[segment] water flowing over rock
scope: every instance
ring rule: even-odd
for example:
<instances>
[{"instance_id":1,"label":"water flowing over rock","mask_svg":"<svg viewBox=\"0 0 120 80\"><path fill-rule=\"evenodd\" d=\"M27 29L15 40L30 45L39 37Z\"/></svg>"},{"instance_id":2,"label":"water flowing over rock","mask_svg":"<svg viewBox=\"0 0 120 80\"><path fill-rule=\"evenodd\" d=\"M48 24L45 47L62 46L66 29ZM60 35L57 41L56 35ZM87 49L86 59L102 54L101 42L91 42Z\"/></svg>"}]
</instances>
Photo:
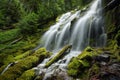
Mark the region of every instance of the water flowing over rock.
<instances>
[{"instance_id":1,"label":"water flowing over rock","mask_svg":"<svg viewBox=\"0 0 120 80\"><path fill-rule=\"evenodd\" d=\"M64 72L66 72L66 67L68 63L69 63L72 58L78 56L83 49L88 46L98 47L102 47L105 46L107 37L104 30L104 25L103 27L104 22L102 16L102 9L101 0L95 0L92 4L88 10L89 11L84 12L84 15L81 11L69 12L64 14L59 18L57 23L56 24L51 26L49 30L43 35L42 40L41 40L43 44L40 44L48 50L52 51L53 53L53 55L49 58L46 59L34 69L38 70L37 71L38 75L44 74L44 76L43 80L48 80L46 79L56 73L56 69L59 69L63 71ZM66 45L72 45L72 50L66 55L61 59L51 65L47 68L45 68L45 64L51 59L53 58L57 51L58 51L63 47Z\"/></svg>"},{"instance_id":2,"label":"water flowing over rock","mask_svg":"<svg viewBox=\"0 0 120 80\"><path fill-rule=\"evenodd\" d=\"M58 21L55 25L51 26L49 30L44 34L42 38L43 46L47 48L49 50L57 50L61 48L67 44L72 44L73 48L73 50L83 50L86 46L90 45L96 47L100 47L105 45L106 41L105 42L106 38L106 35L104 30L102 14L101 5L101 0L96 0L92 5L88 11L82 16L79 14L83 14L79 12L81 11L71 12L69 12L64 14L60 17ZM73 20L77 19L76 20L76 21ZM74 21L74 23L71 22Z\"/></svg>"}]
</instances>

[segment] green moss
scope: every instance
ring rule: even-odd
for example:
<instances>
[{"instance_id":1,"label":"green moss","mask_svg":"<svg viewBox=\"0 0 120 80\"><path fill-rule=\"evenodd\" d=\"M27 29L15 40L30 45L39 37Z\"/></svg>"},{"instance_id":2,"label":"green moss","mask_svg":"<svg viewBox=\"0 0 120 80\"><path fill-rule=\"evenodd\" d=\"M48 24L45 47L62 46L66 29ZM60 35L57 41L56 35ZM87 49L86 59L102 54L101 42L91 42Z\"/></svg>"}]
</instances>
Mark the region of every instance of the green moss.
<instances>
[{"instance_id":1,"label":"green moss","mask_svg":"<svg viewBox=\"0 0 120 80\"><path fill-rule=\"evenodd\" d=\"M120 46L120 30L119 30L115 37L116 40L118 45Z\"/></svg>"},{"instance_id":2,"label":"green moss","mask_svg":"<svg viewBox=\"0 0 120 80\"><path fill-rule=\"evenodd\" d=\"M71 76L77 77L79 75L76 75L80 72L76 69L71 69L66 72Z\"/></svg>"},{"instance_id":3,"label":"green moss","mask_svg":"<svg viewBox=\"0 0 120 80\"><path fill-rule=\"evenodd\" d=\"M83 60L79 60L80 63L85 67L89 67L91 65L87 62L89 61Z\"/></svg>"},{"instance_id":4,"label":"green moss","mask_svg":"<svg viewBox=\"0 0 120 80\"><path fill-rule=\"evenodd\" d=\"M75 69L80 68L78 67L82 65L78 60L77 58L73 58L72 62L69 63L68 68L73 68Z\"/></svg>"},{"instance_id":5,"label":"green moss","mask_svg":"<svg viewBox=\"0 0 120 80\"><path fill-rule=\"evenodd\" d=\"M76 75L80 72L79 68L82 64L79 62L77 58L73 58L71 62L69 63L68 68L68 74L71 76L78 76Z\"/></svg>"},{"instance_id":6,"label":"green moss","mask_svg":"<svg viewBox=\"0 0 120 80\"><path fill-rule=\"evenodd\" d=\"M22 59L30 55L32 51L30 50L28 51L27 51L24 53L19 55L14 58L16 60Z\"/></svg>"},{"instance_id":7,"label":"green moss","mask_svg":"<svg viewBox=\"0 0 120 80\"><path fill-rule=\"evenodd\" d=\"M14 58L14 56L13 55L9 55L9 57L8 55L5 61L4 59L4 64L8 64L15 61Z\"/></svg>"},{"instance_id":8,"label":"green moss","mask_svg":"<svg viewBox=\"0 0 120 80\"><path fill-rule=\"evenodd\" d=\"M120 48L118 49L113 50L111 57L111 61L112 59L114 63L114 60L116 62L120 62Z\"/></svg>"},{"instance_id":9,"label":"green moss","mask_svg":"<svg viewBox=\"0 0 120 80\"><path fill-rule=\"evenodd\" d=\"M23 47L24 52L25 51L30 50L36 47L36 44L30 44Z\"/></svg>"},{"instance_id":10,"label":"green moss","mask_svg":"<svg viewBox=\"0 0 120 80\"><path fill-rule=\"evenodd\" d=\"M35 77L35 71L32 69L25 71L20 77L15 80L33 80Z\"/></svg>"},{"instance_id":11,"label":"green moss","mask_svg":"<svg viewBox=\"0 0 120 80\"><path fill-rule=\"evenodd\" d=\"M0 67L0 73L2 73L2 72L6 67L8 65L4 65Z\"/></svg>"},{"instance_id":12,"label":"green moss","mask_svg":"<svg viewBox=\"0 0 120 80\"><path fill-rule=\"evenodd\" d=\"M99 74L100 70L100 67L95 63L94 63L88 72L88 77L90 78L92 76Z\"/></svg>"},{"instance_id":13,"label":"green moss","mask_svg":"<svg viewBox=\"0 0 120 80\"><path fill-rule=\"evenodd\" d=\"M91 48L92 47L88 47L77 57L80 59L91 59L92 57L97 55L96 51Z\"/></svg>"},{"instance_id":14,"label":"green moss","mask_svg":"<svg viewBox=\"0 0 120 80\"><path fill-rule=\"evenodd\" d=\"M71 60L71 61L68 65L68 71L67 71L70 76L77 77L82 77L80 78L84 77L82 75L86 73L87 72L85 72L87 68L88 70L91 66L91 64L93 57L97 55L97 52L93 49L91 47L87 47L81 54Z\"/></svg>"},{"instance_id":15,"label":"green moss","mask_svg":"<svg viewBox=\"0 0 120 80\"><path fill-rule=\"evenodd\" d=\"M71 49L72 46L70 45L66 45L68 46L63 47L61 51L60 49L60 53L59 51L51 60L46 63L45 67L48 67L53 63L58 60L64 55L65 55L65 53L66 51Z\"/></svg>"},{"instance_id":16,"label":"green moss","mask_svg":"<svg viewBox=\"0 0 120 80\"><path fill-rule=\"evenodd\" d=\"M43 48L41 48L35 52L31 55L21 60L17 63L9 68L8 69L4 74L0 76L0 79L5 80L14 80L20 76L23 72L29 69L30 69L35 66L39 63L45 58L48 57L49 53L50 52L48 52Z\"/></svg>"}]
</instances>

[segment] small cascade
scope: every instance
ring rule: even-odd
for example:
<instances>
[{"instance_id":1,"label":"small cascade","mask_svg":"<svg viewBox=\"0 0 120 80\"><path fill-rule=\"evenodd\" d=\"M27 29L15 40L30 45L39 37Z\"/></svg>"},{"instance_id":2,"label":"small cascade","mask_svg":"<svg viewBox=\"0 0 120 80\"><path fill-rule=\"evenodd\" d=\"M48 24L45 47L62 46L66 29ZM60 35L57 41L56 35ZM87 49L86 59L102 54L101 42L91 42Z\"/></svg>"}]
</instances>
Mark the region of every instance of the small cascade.
<instances>
[{"instance_id":1,"label":"small cascade","mask_svg":"<svg viewBox=\"0 0 120 80\"><path fill-rule=\"evenodd\" d=\"M37 70L37 74L40 75L44 73L44 77L43 80L48 80L48 76L49 77L56 73L55 72L59 71L59 70L64 72L65 74L66 72L67 66L71 59L74 57L78 56L85 47L90 46L97 47L101 47L105 46L106 42L107 35L106 34L104 30L103 21L104 23L102 16L102 11L101 0L95 0L92 4L90 8L84 14L80 11L70 12L64 14L59 18L57 23L56 24L51 26L49 30L44 34L41 40L42 44L40 45L44 47L48 50L53 52L53 55L49 58L45 59L41 64L40 63L37 67L33 68ZM72 45L72 50L66 55L61 59L54 63L50 66L48 68L44 68L44 67L46 63L47 62L56 55L57 52L63 47L68 44L71 45ZM70 80L68 76L68 78L64 80Z\"/></svg>"},{"instance_id":2,"label":"small cascade","mask_svg":"<svg viewBox=\"0 0 120 80\"><path fill-rule=\"evenodd\" d=\"M44 47L47 47L45 48L51 51L52 49L52 51L57 50L58 50L64 46L64 45L69 44L69 40L71 35L71 30L70 32L71 28L71 25L73 20L78 18L80 15L80 11L76 11L75 13L70 12L66 13L61 16L56 24L50 27L50 28L43 36L41 41L42 41Z\"/></svg>"}]
</instances>

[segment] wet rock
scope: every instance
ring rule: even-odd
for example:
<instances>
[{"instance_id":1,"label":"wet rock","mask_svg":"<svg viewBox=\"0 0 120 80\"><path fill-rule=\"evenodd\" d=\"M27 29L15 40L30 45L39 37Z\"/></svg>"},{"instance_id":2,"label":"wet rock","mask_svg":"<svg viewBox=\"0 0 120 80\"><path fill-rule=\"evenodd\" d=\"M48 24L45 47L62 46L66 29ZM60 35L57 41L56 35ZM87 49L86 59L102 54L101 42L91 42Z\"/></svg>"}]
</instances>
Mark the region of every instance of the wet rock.
<instances>
[{"instance_id":1,"label":"wet rock","mask_svg":"<svg viewBox=\"0 0 120 80\"><path fill-rule=\"evenodd\" d=\"M109 74L107 73L104 75L100 76L99 80L120 80L120 77L113 74ZM106 74L107 74L107 75L106 76Z\"/></svg>"},{"instance_id":2,"label":"wet rock","mask_svg":"<svg viewBox=\"0 0 120 80\"><path fill-rule=\"evenodd\" d=\"M111 52L109 51L104 51L103 55L104 54L111 54Z\"/></svg>"},{"instance_id":3,"label":"wet rock","mask_svg":"<svg viewBox=\"0 0 120 80\"><path fill-rule=\"evenodd\" d=\"M54 71L53 73L46 76L45 76L43 80L71 80L72 78L68 76L68 75L65 70L64 72L63 70L59 68L55 70Z\"/></svg>"},{"instance_id":4,"label":"wet rock","mask_svg":"<svg viewBox=\"0 0 120 80\"><path fill-rule=\"evenodd\" d=\"M113 64L108 67L111 73L113 73L119 75L120 78L120 64L115 63Z\"/></svg>"},{"instance_id":5,"label":"wet rock","mask_svg":"<svg viewBox=\"0 0 120 80\"><path fill-rule=\"evenodd\" d=\"M101 54L97 56L96 56L95 60L99 62L109 62L110 60L110 55L106 54Z\"/></svg>"},{"instance_id":6,"label":"wet rock","mask_svg":"<svg viewBox=\"0 0 120 80\"><path fill-rule=\"evenodd\" d=\"M108 66L105 66L101 67L101 69L99 77L100 80L120 80L120 64L118 63L114 63Z\"/></svg>"},{"instance_id":7,"label":"wet rock","mask_svg":"<svg viewBox=\"0 0 120 80\"><path fill-rule=\"evenodd\" d=\"M108 63L104 62L99 63L104 66L107 65L107 64Z\"/></svg>"}]
</instances>

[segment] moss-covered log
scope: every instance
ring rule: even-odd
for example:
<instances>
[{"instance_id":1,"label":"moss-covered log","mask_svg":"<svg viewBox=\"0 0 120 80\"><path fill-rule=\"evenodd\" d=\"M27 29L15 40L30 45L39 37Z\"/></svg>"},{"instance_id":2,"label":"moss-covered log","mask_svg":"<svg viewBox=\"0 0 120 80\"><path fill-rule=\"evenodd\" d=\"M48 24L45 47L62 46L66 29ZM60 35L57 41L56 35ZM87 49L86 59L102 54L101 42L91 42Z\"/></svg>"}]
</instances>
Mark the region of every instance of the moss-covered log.
<instances>
[{"instance_id":1,"label":"moss-covered log","mask_svg":"<svg viewBox=\"0 0 120 80\"><path fill-rule=\"evenodd\" d=\"M64 47L63 46L62 50L59 50L61 51L57 53L51 60L46 63L45 67L49 67L51 64L55 62L68 53L69 53L70 49L71 49L72 45L68 45Z\"/></svg>"},{"instance_id":2,"label":"moss-covered log","mask_svg":"<svg viewBox=\"0 0 120 80\"><path fill-rule=\"evenodd\" d=\"M48 52L43 48L38 49L40 50L34 51L36 52L31 55L20 61L14 65L10 67L7 71L4 72L6 73L2 73L4 74L0 76L0 80L14 80L20 76L23 72L35 66L37 66L38 62L39 63L45 58L49 56L49 52Z\"/></svg>"}]
</instances>

